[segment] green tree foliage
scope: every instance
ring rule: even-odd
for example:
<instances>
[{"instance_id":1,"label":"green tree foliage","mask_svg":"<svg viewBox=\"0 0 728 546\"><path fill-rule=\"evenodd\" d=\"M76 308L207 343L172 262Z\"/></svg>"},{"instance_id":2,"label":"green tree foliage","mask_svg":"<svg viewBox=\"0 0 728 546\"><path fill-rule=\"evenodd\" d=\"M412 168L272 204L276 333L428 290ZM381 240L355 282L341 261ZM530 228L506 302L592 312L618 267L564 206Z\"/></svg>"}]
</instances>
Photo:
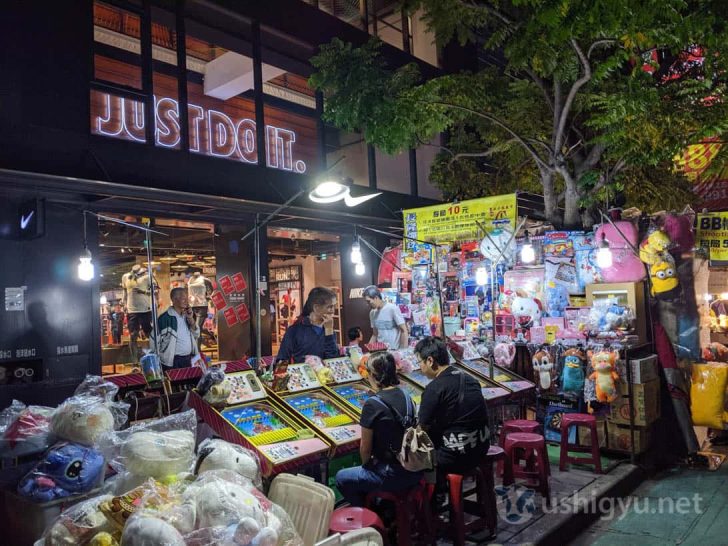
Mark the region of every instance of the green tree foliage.
<instances>
[{"instance_id":1,"label":"green tree foliage","mask_svg":"<svg viewBox=\"0 0 728 546\"><path fill-rule=\"evenodd\" d=\"M362 131L366 140L391 154L429 141L435 134L446 131L451 138L433 166L431 177L448 197L472 197L522 189L543 193L547 220L570 227L593 222L591 212L617 190L623 190L631 204L651 210L678 205L690 199L689 183L673 167L673 156L707 136L719 137L728 131L728 103L725 98L728 75L728 56L720 54L728 42L728 3L724 0L405 0L405 9L422 11L440 46L452 40L476 43L506 60L498 66L484 66L479 72L451 74L424 81L415 65L389 67L380 52L381 43L374 39L360 48L335 40L323 46L311 62L317 70L309 82L326 95L325 118L342 129ZM706 53L703 62L695 66L684 62L680 54L691 44L700 44ZM650 54L657 47L659 61L650 66ZM726 155L725 145L713 164L718 166Z\"/></svg>"}]
</instances>

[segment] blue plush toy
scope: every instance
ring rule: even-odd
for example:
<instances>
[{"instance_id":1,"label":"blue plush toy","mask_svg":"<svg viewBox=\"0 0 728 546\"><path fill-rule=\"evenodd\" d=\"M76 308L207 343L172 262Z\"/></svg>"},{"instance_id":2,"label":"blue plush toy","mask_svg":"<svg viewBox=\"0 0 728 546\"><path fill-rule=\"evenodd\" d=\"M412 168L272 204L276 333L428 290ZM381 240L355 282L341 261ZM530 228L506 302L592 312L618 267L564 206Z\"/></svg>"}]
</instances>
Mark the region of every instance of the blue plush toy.
<instances>
[{"instance_id":1,"label":"blue plush toy","mask_svg":"<svg viewBox=\"0 0 728 546\"><path fill-rule=\"evenodd\" d=\"M562 391L565 393L582 393L585 381L584 364L584 355L582 351L578 349L572 348L565 351L564 356L564 365L562 373Z\"/></svg>"},{"instance_id":2,"label":"blue plush toy","mask_svg":"<svg viewBox=\"0 0 728 546\"><path fill-rule=\"evenodd\" d=\"M76 444L70 443L61 443L55 445L46 453L44 457L20 482L18 486L18 491L20 495L27 497L36 502L46 502L90 491L99 483L105 468L105 463L103 455L94 449Z\"/></svg>"},{"instance_id":3,"label":"blue plush toy","mask_svg":"<svg viewBox=\"0 0 728 546\"><path fill-rule=\"evenodd\" d=\"M564 311L569 305L569 296L566 287L560 284L550 283L550 286L545 287L545 299L546 309L550 317L564 317Z\"/></svg>"}]
</instances>

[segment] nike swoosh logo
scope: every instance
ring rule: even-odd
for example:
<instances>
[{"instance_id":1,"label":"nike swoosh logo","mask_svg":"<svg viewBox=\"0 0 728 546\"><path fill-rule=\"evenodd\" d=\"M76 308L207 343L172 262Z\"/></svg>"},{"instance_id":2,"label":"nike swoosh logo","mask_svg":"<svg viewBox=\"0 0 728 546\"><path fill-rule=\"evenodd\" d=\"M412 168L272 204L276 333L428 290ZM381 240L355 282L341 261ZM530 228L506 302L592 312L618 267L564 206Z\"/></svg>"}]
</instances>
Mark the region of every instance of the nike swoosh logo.
<instances>
[{"instance_id":1,"label":"nike swoosh logo","mask_svg":"<svg viewBox=\"0 0 728 546\"><path fill-rule=\"evenodd\" d=\"M347 193L344 198L345 204L349 207L354 207L378 196L382 193L378 193L357 197L353 197Z\"/></svg>"},{"instance_id":2,"label":"nike swoosh logo","mask_svg":"<svg viewBox=\"0 0 728 546\"><path fill-rule=\"evenodd\" d=\"M25 215L21 215L20 226L22 230L26 229L33 216L35 211L31 211L29 215L26 217Z\"/></svg>"}]
</instances>

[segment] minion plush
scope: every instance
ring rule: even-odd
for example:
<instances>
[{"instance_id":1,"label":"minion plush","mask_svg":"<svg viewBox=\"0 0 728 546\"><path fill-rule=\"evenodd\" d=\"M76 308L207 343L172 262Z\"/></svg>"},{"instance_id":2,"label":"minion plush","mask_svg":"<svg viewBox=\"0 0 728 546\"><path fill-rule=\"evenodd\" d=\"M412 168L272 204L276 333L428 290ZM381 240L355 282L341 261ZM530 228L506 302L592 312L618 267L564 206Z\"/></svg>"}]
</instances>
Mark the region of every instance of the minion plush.
<instances>
[{"instance_id":1,"label":"minion plush","mask_svg":"<svg viewBox=\"0 0 728 546\"><path fill-rule=\"evenodd\" d=\"M666 299L673 295L673 292L677 290L679 283L675 266L671 261L662 260L650 265L650 277L652 286L651 291L651 295L659 299Z\"/></svg>"}]
</instances>

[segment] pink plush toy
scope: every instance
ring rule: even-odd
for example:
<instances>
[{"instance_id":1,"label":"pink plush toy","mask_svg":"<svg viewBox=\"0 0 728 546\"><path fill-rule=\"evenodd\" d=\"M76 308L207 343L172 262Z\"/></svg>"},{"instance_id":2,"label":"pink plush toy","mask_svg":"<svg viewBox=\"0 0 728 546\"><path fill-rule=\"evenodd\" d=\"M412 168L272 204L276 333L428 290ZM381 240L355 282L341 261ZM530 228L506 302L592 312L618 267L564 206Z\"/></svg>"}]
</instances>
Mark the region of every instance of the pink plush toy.
<instances>
[{"instance_id":1,"label":"pink plush toy","mask_svg":"<svg viewBox=\"0 0 728 546\"><path fill-rule=\"evenodd\" d=\"M499 366L509 368L515 357L516 349L515 345L511 343L500 342L495 345L493 354L494 354L495 363Z\"/></svg>"}]
</instances>

